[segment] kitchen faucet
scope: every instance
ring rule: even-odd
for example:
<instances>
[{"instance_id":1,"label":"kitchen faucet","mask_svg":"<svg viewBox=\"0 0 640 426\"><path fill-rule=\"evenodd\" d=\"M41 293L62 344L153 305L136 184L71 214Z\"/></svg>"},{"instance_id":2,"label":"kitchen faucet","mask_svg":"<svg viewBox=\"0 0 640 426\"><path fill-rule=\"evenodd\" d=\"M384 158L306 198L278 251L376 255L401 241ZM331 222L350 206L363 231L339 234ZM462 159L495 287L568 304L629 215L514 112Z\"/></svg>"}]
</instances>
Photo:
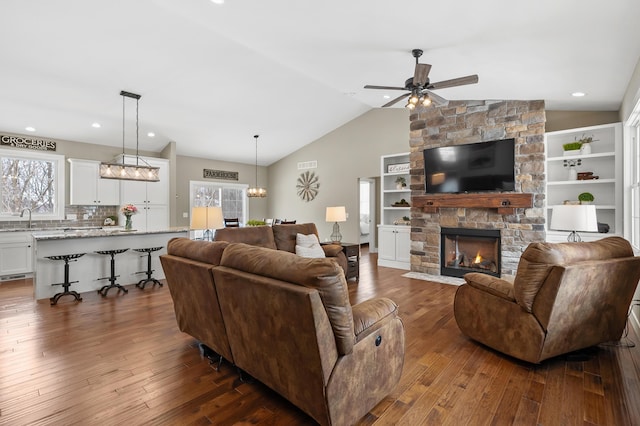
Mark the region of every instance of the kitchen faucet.
<instances>
[{"instance_id":1,"label":"kitchen faucet","mask_svg":"<svg viewBox=\"0 0 640 426\"><path fill-rule=\"evenodd\" d=\"M32 212L30 208L24 208L21 212L20 216L21 218L24 216L24 212L27 211L29 212L28 223L28 228L31 228L32 226Z\"/></svg>"}]
</instances>

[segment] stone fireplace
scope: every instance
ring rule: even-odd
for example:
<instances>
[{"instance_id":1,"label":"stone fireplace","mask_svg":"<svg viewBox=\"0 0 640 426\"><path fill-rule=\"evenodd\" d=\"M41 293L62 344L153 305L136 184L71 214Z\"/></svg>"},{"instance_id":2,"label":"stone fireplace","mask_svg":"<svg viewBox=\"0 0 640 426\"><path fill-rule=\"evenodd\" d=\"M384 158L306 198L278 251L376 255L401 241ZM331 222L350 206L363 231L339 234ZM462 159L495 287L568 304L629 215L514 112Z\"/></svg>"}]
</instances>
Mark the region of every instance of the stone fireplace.
<instances>
[{"instance_id":1,"label":"stone fireplace","mask_svg":"<svg viewBox=\"0 0 640 426\"><path fill-rule=\"evenodd\" d=\"M491 231L500 233L500 243L496 276L515 275L521 254L530 242L545 241L545 221L544 208L545 192L544 101L451 101L448 105L434 108L417 107L410 116L410 156L412 201L411 206L411 270L440 276L443 251L441 228ZM529 194L532 201L529 206L504 209L491 204L465 203L464 199L437 207L426 207L419 199L424 197L424 168L422 151L427 148L479 142L506 138L515 138L516 193L520 195Z\"/></svg>"},{"instance_id":2,"label":"stone fireplace","mask_svg":"<svg viewBox=\"0 0 640 426\"><path fill-rule=\"evenodd\" d=\"M494 276L500 277L501 255L501 238L499 230L472 229L458 228L441 228L441 252L440 257L441 275L457 277L461 277L468 272L479 272Z\"/></svg>"}]
</instances>

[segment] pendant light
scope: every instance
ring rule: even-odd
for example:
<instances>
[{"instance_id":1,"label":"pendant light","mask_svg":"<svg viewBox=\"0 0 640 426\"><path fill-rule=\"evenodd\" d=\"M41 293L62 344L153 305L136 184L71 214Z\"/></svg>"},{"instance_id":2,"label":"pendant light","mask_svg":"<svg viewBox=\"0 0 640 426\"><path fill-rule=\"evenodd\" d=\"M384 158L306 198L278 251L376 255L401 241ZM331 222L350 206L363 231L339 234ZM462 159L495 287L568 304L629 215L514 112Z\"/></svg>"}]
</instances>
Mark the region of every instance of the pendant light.
<instances>
[{"instance_id":1,"label":"pendant light","mask_svg":"<svg viewBox=\"0 0 640 426\"><path fill-rule=\"evenodd\" d=\"M258 187L258 167L257 144L259 135L254 135L256 147L255 171L255 187L248 188L247 192L247 196L251 198L264 198L267 196L267 192L266 188Z\"/></svg>"},{"instance_id":2,"label":"pendant light","mask_svg":"<svg viewBox=\"0 0 640 426\"><path fill-rule=\"evenodd\" d=\"M123 101L123 121L122 144L122 163L114 163L102 162L100 165L100 177L107 179L129 180L155 182L159 181L159 167L155 167L151 166L139 157L139 118L138 116L140 95L124 91L120 91ZM136 147L135 164L126 164L125 155L125 98L132 98L136 100Z\"/></svg>"}]
</instances>

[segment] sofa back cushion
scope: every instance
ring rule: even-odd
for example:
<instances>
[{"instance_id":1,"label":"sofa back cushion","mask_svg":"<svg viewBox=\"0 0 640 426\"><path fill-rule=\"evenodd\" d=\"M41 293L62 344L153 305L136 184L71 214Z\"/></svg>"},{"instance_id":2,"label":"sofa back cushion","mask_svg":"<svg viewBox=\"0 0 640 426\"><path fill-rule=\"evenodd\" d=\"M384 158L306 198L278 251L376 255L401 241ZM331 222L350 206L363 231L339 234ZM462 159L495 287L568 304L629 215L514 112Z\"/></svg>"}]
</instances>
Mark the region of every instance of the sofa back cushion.
<instances>
[{"instance_id":1,"label":"sofa back cushion","mask_svg":"<svg viewBox=\"0 0 640 426\"><path fill-rule=\"evenodd\" d=\"M252 226L248 227L234 227L215 230L214 241L223 241L248 244L254 246L269 248L274 250L277 248L271 227L267 226Z\"/></svg>"},{"instance_id":2,"label":"sofa back cushion","mask_svg":"<svg viewBox=\"0 0 640 426\"><path fill-rule=\"evenodd\" d=\"M298 233L305 235L314 234L318 237L318 232L315 223L305 223L303 224L297 224L275 225L271 227L277 249L293 253L295 253L296 239Z\"/></svg>"},{"instance_id":3,"label":"sofa back cushion","mask_svg":"<svg viewBox=\"0 0 640 426\"><path fill-rule=\"evenodd\" d=\"M207 263L213 265L219 265L223 252L228 244L227 242L219 242L197 241L182 237L173 238L168 242L167 249L167 254L190 259L199 262Z\"/></svg>"},{"instance_id":4,"label":"sofa back cushion","mask_svg":"<svg viewBox=\"0 0 640 426\"><path fill-rule=\"evenodd\" d=\"M609 237L592 242L542 243L531 243L521 256L514 282L514 292L516 300L527 312L532 312L533 304L536 296L555 265L568 265L580 262L594 260L602 260L633 256L633 251L629 242L620 237Z\"/></svg>"},{"instance_id":5,"label":"sofa back cushion","mask_svg":"<svg viewBox=\"0 0 640 426\"><path fill-rule=\"evenodd\" d=\"M317 290L319 294L332 327L337 348L339 355L351 353L355 340L352 310L349 299L347 286L343 271L336 262L325 258L314 259L301 257L294 254L279 250L275 251L243 244L230 244L224 251L220 265L226 267L249 273L263 276Z\"/></svg>"}]
</instances>

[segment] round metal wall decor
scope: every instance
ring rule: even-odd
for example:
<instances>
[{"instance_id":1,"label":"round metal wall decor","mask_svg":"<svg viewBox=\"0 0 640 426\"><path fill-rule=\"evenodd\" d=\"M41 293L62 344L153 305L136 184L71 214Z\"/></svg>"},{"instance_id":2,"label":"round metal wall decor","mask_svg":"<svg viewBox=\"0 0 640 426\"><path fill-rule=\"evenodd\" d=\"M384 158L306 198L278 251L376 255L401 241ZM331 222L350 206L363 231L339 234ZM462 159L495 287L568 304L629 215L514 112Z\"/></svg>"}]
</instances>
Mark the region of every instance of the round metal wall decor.
<instances>
[{"instance_id":1,"label":"round metal wall decor","mask_svg":"<svg viewBox=\"0 0 640 426\"><path fill-rule=\"evenodd\" d=\"M319 187L319 179L314 172L305 171L298 177L296 186L298 195L303 201L308 202L313 200L317 196Z\"/></svg>"}]
</instances>

